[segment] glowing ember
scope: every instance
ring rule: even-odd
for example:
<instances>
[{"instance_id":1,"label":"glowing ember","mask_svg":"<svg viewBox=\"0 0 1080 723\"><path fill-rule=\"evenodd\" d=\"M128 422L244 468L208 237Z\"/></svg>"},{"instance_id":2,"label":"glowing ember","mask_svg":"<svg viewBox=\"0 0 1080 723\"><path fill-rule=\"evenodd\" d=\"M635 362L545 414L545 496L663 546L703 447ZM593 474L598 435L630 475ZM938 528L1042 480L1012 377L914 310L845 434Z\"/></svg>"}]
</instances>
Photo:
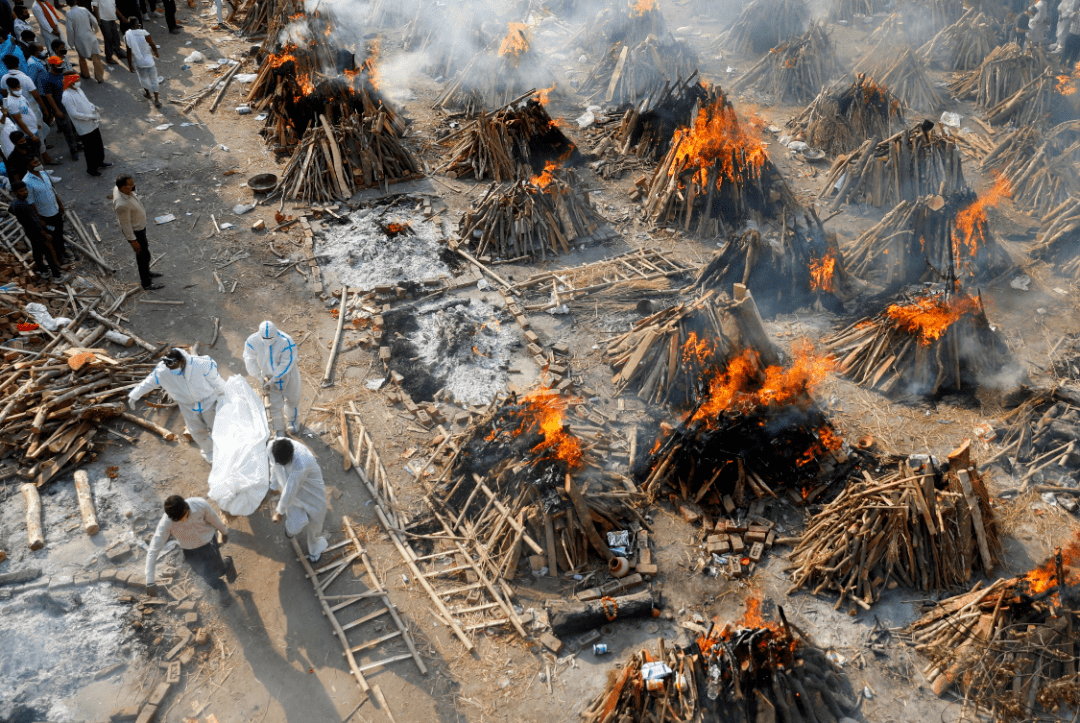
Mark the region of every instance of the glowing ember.
<instances>
[{"instance_id":1,"label":"glowing ember","mask_svg":"<svg viewBox=\"0 0 1080 723\"><path fill-rule=\"evenodd\" d=\"M1058 584L1056 577L1056 563L1055 556L1051 555L1049 559L1041 566L1027 573L1024 578L1032 594L1039 594ZM1077 533L1073 540L1062 549L1062 559L1065 583L1068 587L1080 584L1080 533Z\"/></svg>"},{"instance_id":2,"label":"glowing ember","mask_svg":"<svg viewBox=\"0 0 1080 723\"><path fill-rule=\"evenodd\" d=\"M927 346L939 339L952 324L967 314L977 312L979 308L978 301L967 294L957 295L947 298L943 293L919 298L914 304L902 305L890 305L886 310L886 314L897 327L909 334L917 336L920 345Z\"/></svg>"},{"instance_id":3,"label":"glowing ember","mask_svg":"<svg viewBox=\"0 0 1080 723\"><path fill-rule=\"evenodd\" d=\"M834 277L836 258L830 254L818 259L812 260L810 266L810 274L811 278L810 285L812 290L829 293L833 292Z\"/></svg>"},{"instance_id":4,"label":"glowing ember","mask_svg":"<svg viewBox=\"0 0 1080 723\"><path fill-rule=\"evenodd\" d=\"M309 96L313 94L315 90L314 84L308 74L302 74L297 77L297 83L301 92L301 96Z\"/></svg>"},{"instance_id":5,"label":"glowing ember","mask_svg":"<svg viewBox=\"0 0 1080 723\"><path fill-rule=\"evenodd\" d=\"M1012 191L1008 179L1002 175L998 175L994 184L985 194L981 195L971 204L957 214L952 237L954 255L958 260L975 256L979 248L986 240L987 209L998 205L1002 199L1011 197Z\"/></svg>"},{"instance_id":6,"label":"glowing ember","mask_svg":"<svg viewBox=\"0 0 1080 723\"><path fill-rule=\"evenodd\" d=\"M271 68L278 68L288 62L296 62L297 58L294 53L296 47L290 44L284 48L280 54L270 54L267 61Z\"/></svg>"},{"instance_id":7,"label":"glowing ember","mask_svg":"<svg viewBox=\"0 0 1080 723\"><path fill-rule=\"evenodd\" d=\"M1071 74L1063 74L1056 76L1057 82L1054 89L1060 94L1064 96L1069 96L1075 94L1080 86L1080 62L1078 62L1074 68Z\"/></svg>"},{"instance_id":8,"label":"glowing ember","mask_svg":"<svg viewBox=\"0 0 1080 723\"><path fill-rule=\"evenodd\" d=\"M704 186L707 180L708 169L719 164L721 174L715 179L718 189L725 178L732 182L747 176L757 178L768 159L765 143L747 134L741 127L734 109L721 100L701 108L692 128L676 130L672 143L677 149L674 161L669 168L669 175L674 175L679 169L696 167L701 170L696 175L699 185Z\"/></svg>"},{"instance_id":9,"label":"glowing ember","mask_svg":"<svg viewBox=\"0 0 1080 723\"><path fill-rule=\"evenodd\" d=\"M550 93L554 91L556 87L556 83L554 81L550 88L541 89L537 93L537 98L538 102L542 105L547 105L549 102L549 97Z\"/></svg>"},{"instance_id":10,"label":"glowing ember","mask_svg":"<svg viewBox=\"0 0 1080 723\"><path fill-rule=\"evenodd\" d=\"M369 46L368 56L361 67L367 74L368 81L374 90L379 91L382 81L377 63L380 52L381 38L376 38Z\"/></svg>"},{"instance_id":11,"label":"glowing ember","mask_svg":"<svg viewBox=\"0 0 1080 723\"><path fill-rule=\"evenodd\" d=\"M500 57L510 55L516 58L528 51L530 46L526 32L527 28L526 24L522 23L509 23L509 28L508 33L501 41L498 53Z\"/></svg>"},{"instance_id":12,"label":"glowing ember","mask_svg":"<svg viewBox=\"0 0 1080 723\"><path fill-rule=\"evenodd\" d=\"M657 0L636 0L633 6L634 12L638 15L643 15L654 10L657 2Z\"/></svg>"},{"instance_id":13,"label":"glowing ember","mask_svg":"<svg viewBox=\"0 0 1080 723\"><path fill-rule=\"evenodd\" d=\"M559 166L556 162L551 161L547 161L543 172L536 176L530 177L530 183L541 189L547 189L554 179L554 173L558 170Z\"/></svg>"}]
</instances>

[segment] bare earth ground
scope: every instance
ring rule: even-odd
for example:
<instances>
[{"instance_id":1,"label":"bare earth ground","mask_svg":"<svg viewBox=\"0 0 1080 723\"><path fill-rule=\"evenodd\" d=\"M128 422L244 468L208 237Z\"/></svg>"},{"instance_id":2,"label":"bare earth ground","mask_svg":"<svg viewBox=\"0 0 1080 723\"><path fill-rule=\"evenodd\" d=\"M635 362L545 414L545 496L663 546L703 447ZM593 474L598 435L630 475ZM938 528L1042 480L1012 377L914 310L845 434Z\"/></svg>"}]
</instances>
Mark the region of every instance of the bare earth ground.
<instances>
[{"instance_id":1,"label":"bare earth ground","mask_svg":"<svg viewBox=\"0 0 1080 723\"><path fill-rule=\"evenodd\" d=\"M801 594L787 600L781 547L749 583L728 583L690 570L699 540L680 518L664 506L652 512L666 613L655 621L621 624L607 640L611 657L551 655L538 646L498 632L476 635L476 653L469 655L432 613L429 601L380 532L358 478L342 469L335 418L316 410L354 399L403 498L416 497L411 476L404 469L406 449L427 450L431 435L363 382L382 373L373 351L354 347L338 359L335 387L318 388L336 322L296 271L274 278L278 257L303 258L300 231L261 235L248 230L257 217L274 226L274 204L237 218L231 208L252 198L243 181L258 172L281 170L262 142L255 118L234 114L244 92L235 84L215 115L204 104L186 118L175 104L156 111L143 99L127 69L114 68L105 85L86 89L109 120L103 130L114 169L133 171L151 214L173 213L177 221L150 228L150 241L168 286L151 298L184 301L180 306L129 304L130 328L152 342L199 343L217 360L223 375L242 372L243 339L266 317L303 342L305 442L318 454L331 495L330 531L346 513L364 529L372 559L409 625L431 671L424 677L407 661L373 673L398 721L574 720L601 687L613 663L659 635L673 640L692 613L737 620L751 591L785 607L790 618L823 646L842 654L852 685L867 692L857 718L868 721L955 720L955 704L933 697L918 671L918 660L895 639L884 656L867 647L872 627L898 628L917 616L923 594L897 589L868 613L834 609L831 600ZM166 699L159 720L176 722L190 717L273 723L344 720L363 700L300 566L265 507L236 522L227 547L239 571L233 607L219 611L208 596L198 606L214 640ZM87 467L94 482L103 532L89 539L78 530L70 473L53 482L45 496L47 545L35 554L25 549L21 501L8 490L0 514L0 545L10 555L0 572L37 564L49 575L105 568L98 553L130 531L144 539L157 520L164 496L205 494L207 467L192 444L170 443L126 424L122 430L139 438L134 448L118 440ZM38 691L23 700L38 716L24 720L105 720L113 709L142 702L165 673L154 662L173 641L131 634L125 605L116 605L112 623L84 620L87 639L59 630L48 643L20 647L21 665L5 663L11 681L37 678ZM944 454L1000 410L968 404L897 405L837 379L821 393L847 437L872 433L886 452ZM992 317L1035 380L1045 382L1046 354L1062 335L1076 330L1077 289L1044 266L1027 267L1033 290L982 289ZM585 300L569 316L534 315L533 324L548 339L570 343L574 379L600 396L600 408L616 413L609 372L600 362L599 340L625 327L633 302ZM239 59L251 44L209 26L210 21L181 8L185 33L169 37L161 20L148 25L162 49L163 98L178 98L202 87L214 77L203 63L182 71L183 60L192 50ZM1022 498L997 503L1010 514L1007 573L1027 570L1077 529L1073 517L1040 501ZM698 263L716 248L715 241L650 235L625 197L629 179L592 194L624 233L625 242L575 252L557 263L569 265L650 243ZM101 231L111 262L122 267L113 284L135 284L134 261L112 218L108 179L89 179L77 163L59 168L61 194ZM746 68L753 60L723 57L713 47L721 26L680 6L660 2L672 28L692 25L708 79L724 83L726 67ZM406 111L415 122L411 137L430 167L437 159L432 140L441 120L427 108L438 86L418 79ZM473 185L440 178L390 188L437 195L453 220L475 192ZM779 318L768 325L782 343L835 327L837 318L809 312ZM68 658L83 655L103 671L119 660L127 666L72 691L56 678ZM519 580L518 601L525 609L574 591L574 580ZM792 161L775 142L771 151L796 190L816 194L823 169ZM1033 223L1006 205L992 215L1019 260ZM877 211L850 208L829 227L850 236L881 218ZM853 57L867 30L833 28L843 56ZM766 120L779 126L797 109L765 107L759 98L746 98ZM767 514L794 529L804 513L782 505ZM351 720L389 720L371 700ZM552 111L573 119L580 111L571 95ZM536 378L525 363L510 384L524 389ZM151 419L181 431L179 416L146 411ZM1016 483L995 469L993 487L999 493ZM506 266L499 273L521 277L538 268ZM215 316L221 320L221 336L209 350ZM979 190L986 184L968 166L968 178ZM142 571L141 552L124 569ZM619 412L619 423L634 422L636 412ZM108 482L105 469L117 465L119 477ZM102 584L94 590L112 596L122 594ZM112 630L95 643L90 631ZM497 301L494 291L469 293ZM184 573L175 552L167 561ZM236 227L216 233L214 222ZM588 188L606 185L589 176ZM219 293L215 270L227 291ZM378 197L370 191L354 201Z\"/></svg>"}]
</instances>

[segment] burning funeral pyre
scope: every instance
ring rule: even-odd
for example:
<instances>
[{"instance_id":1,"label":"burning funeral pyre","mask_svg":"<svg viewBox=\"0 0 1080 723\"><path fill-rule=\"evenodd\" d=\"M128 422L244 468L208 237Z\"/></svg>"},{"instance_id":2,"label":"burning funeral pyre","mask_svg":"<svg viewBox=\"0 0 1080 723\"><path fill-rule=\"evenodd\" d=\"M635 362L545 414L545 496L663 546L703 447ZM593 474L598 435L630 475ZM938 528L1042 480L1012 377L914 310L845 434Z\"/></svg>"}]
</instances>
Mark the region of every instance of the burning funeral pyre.
<instances>
[{"instance_id":1,"label":"burning funeral pyre","mask_svg":"<svg viewBox=\"0 0 1080 723\"><path fill-rule=\"evenodd\" d=\"M1080 144L1069 124L1046 131L1040 126L1023 126L1009 133L982 159L982 167L998 172L1015 192L1011 196L1014 206L1042 217L1044 225L1060 217L1060 213L1069 206L1074 194L1080 192L1080 175L1075 164L1080 155ZM1050 258L1041 252L1035 256L1044 259ZM1043 240L1050 238L1044 234Z\"/></svg>"},{"instance_id":2,"label":"burning funeral pyre","mask_svg":"<svg viewBox=\"0 0 1080 723\"><path fill-rule=\"evenodd\" d=\"M860 385L887 393L924 395L971 390L1009 367L1009 351L1002 337L990 327L981 300L960 291L929 290L916 293L888 306L874 318L860 321L826 339L825 347L839 359L837 371Z\"/></svg>"},{"instance_id":3,"label":"burning funeral pyre","mask_svg":"<svg viewBox=\"0 0 1080 723\"><path fill-rule=\"evenodd\" d=\"M979 66L999 43L998 24L972 6L954 23L943 29L917 51L919 56L930 65L952 71L962 71L971 70Z\"/></svg>"},{"instance_id":4,"label":"burning funeral pyre","mask_svg":"<svg viewBox=\"0 0 1080 723\"><path fill-rule=\"evenodd\" d=\"M616 47L632 48L642 43L651 36L655 38L664 38L669 36L666 20L659 9L657 0L611 0L607 6L587 22L583 31L584 40L583 45L592 54L605 55Z\"/></svg>"},{"instance_id":5,"label":"burning funeral pyre","mask_svg":"<svg viewBox=\"0 0 1080 723\"><path fill-rule=\"evenodd\" d=\"M844 250L849 270L860 278L877 280L890 290L921 281L939 281L954 279L984 281L996 278L1014 269L1012 260L990 231L986 210L996 205L1010 194L1009 183L1000 176L991 189L979 197L972 191L959 191L948 196L925 196L912 202L902 201L878 223Z\"/></svg>"},{"instance_id":6,"label":"burning funeral pyre","mask_svg":"<svg viewBox=\"0 0 1080 723\"><path fill-rule=\"evenodd\" d=\"M802 112L787 123L787 128L801 137L811 147L821 149L831 156L849 152L862 145L868 139L883 139L902 129L903 119L900 102L889 90L862 74L857 74L855 80L845 85L842 81L822 90Z\"/></svg>"},{"instance_id":7,"label":"burning funeral pyre","mask_svg":"<svg viewBox=\"0 0 1080 723\"><path fill-rule=\"evenodd\" d=\"M963 173L962 156L954 141L934 127L933 122L925 121L917 126L877 143L870 139L853 152L838 156L823 183L819 198L827 200L831 197L831 210L837 210L844 202L892 208L902 201L914 202L924 195L940 193L950 194L968 189Z\"/></svg>"},{"instance_id":8,"label":"burning funeral pyre","mask_svg":"<svg viewBox=\"0 0 1080 723\"><path fill-rule=\"evenodd\" d=\"M901 50L890 44L888 48L884 41L869 53L857 67L856 71L865 73L887 89L900 100L906 110L930 113L936 112L942 104L943 98L929 78L925 65L909 47Z\"/></svg>"},{"instance_id":9,"label":"burning funeral pyre","mask_svg":"<svg viewBox=\"0 0 1080 723\"><path fill-rule=\"evenodd\" d=\"M806 31L810 16L810 10L806 0L753 0L742 9L738 18L729 30L721 36L720 42L722 46L741 53L760 55L781 44L790 37L802 35Z\"/></svg>"},{"instance_id":10,"label":"burning funeral pyre","mask_svg":"<svg viewBox=\"0 0 1080 723\"><path fill-rule=\"evenodd\" d=\"M511 22L496 49L492 47L477 54L447 85L433 106L448 111L459 111L471 116L483 110L500 108L534 88L555 88L555 82L541 55L533 49L530 30L526 24Z\"/></svg>"},{"instance_id":11,"label":"burning funeral pyre","mask_svg":"<svg viewBox=\"0 0 1080 723\"><path fill-rule=\"evenodd\" d=\"M1001 579L984 588L980 582L969 592L945 600L906 628L912 645L930 662L921 670L939 696L956 687L963 694L965 710L960 714L1001 723L1042 718L1040 711L1052 719L1063 706L1075 707L1080 696L1076 675L1080 654L1080 639L1076 609L1080 606L1080 541L1075 539L1063 550L1059 548L1044 564L1020 577Z\"/></svg>"},{"instance_id":12,"label":"burning funeral pyre","mask_svg":"<svg viewBox=\"0 0 1080 723\"><path fill-rule=\"evenodd\" d=\"M492 113L481 112L441 140L440 145L449 149L441 166L437 169L455 178L470 177L480 180L491 178L498 182L527 178L534 173L541 173L549 162L575 161L579 156L575 146L561 130L557 121L551 118L546 109L546 93L532 90Z\"/></svg>"},{"instance_id":13,"label":"burning funeral pyre","mask_svg":"<svg viewBox=\"0 0 1080 723\"><path fill-rule=\"evenodd\" d=\"M936 468L929 459L919 467L901 459L895 471L875 479L864 472L865 479L854 481L809 521L801 541L791 555L794 584L789 593L806 587L816 594L826 591L840 593L835 608L839 609L847 599L867 609L887 590L899 585L924 590L950 590L970 582L972 575L992 574L1001 554L994 511L983 480L971 460L967 444L950 455L947 468Z\"/></svg>"},{"instance_id":14,"label":"burning funeral pyre","mask_svg":"<svg viewBox=\"0 0 1080 723\"><path fill-rule=\"evenodd\" d=\"M692 126L677 129L669 150L652 175L643 203L645 213L655 225L679 227L700 234L711 235L736 229L748 218L772 218L798 205L788 186L769 158L766 143L746 129L721 89L713 85L698 103Z\"/></svg>"},{"instance_id":15,"label":"burning funeral pyre","mask_svg":"<svg viewBox=\"0 0 1080 723\"><path fill-rule=\"evenodd\" d=\"M1029 44L1023 51L1014 41L995 48L975 70L958 78L949 85L949 89L958 99L975 101L977 107L985 109L993 108L1013 95L1041 74L1050 63L1042 46Z\"/></svg>"},{"instance_id":16,"label":"burning funeral pyre","mask_svg":"<svg viewBox=\"0 0 1080 723\"><path fill-rule=\"evenodd\" d=\"M610 678L605 688L582 714L584 723L619 723L632 720L661 721L671 718L686 721L724 721L730 723L795 723L843 719L855 709L856 699L838 668L800 633L798 637L780 609L781 623L764 621L760 613L760 600L750 599L746 616L738 623L721 626L713 623L709 630L686 649L670 648L660 639L656 658L645 649L635 653Z\"/></svg>"},{"instance_id":17,"label":"burning funeral pyre","mask_svg":"<svg viewBox=\"0 0 1080 723\"><path fill-rule=\"evenodd\" d=\"M822 23L812 21L806 33L793 37L768 51L764 57L741 77L733 87L736 91L752 86L770 95L779 103L805 103L813 99L824 85L840 70L833 43L826 33Z\"/></svg>"}]
</instances>

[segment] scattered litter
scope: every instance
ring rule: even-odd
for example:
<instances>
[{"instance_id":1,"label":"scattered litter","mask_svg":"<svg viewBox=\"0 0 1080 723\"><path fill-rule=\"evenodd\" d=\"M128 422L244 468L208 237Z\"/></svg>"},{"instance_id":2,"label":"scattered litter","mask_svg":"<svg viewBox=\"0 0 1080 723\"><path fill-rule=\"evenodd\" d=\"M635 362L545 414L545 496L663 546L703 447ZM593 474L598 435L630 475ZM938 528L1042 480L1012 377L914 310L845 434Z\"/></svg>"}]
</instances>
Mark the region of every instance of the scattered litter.
<instances>
[{"instance_id":1,"label":"scattered litter","mask_svg":"<svg viewBox=\"0 0 1080 723\"><path fill-rule=\"evenodd\" d=\"M176 218L172 213L160 216L154 218L156 224L161 225L174 221Z\"/></svg>"},{"instance_id":2,"label":"scattered litter","mask_svg":"<svg viewBox=\"0 0 1080 723\"><path fill-rule=\"evenodd\" d=\"M256 73L239 73L233 77L233 81L241 83L250 83L255 81L258 77Z\"/></svg>"},{"instance_id":3,"label":"scattered litter","mask_svg":"<svg viewBox=\"0 0 1080 723\"><path fill-rule=\"evenodd\" d=\"M385 378L374 378L366 381L365 385L368 390L376 391L380 389L385 382Z\"/></svg>"},{"instance_id":4,"label":"scattered litter","mask_svg":"<svg viewBox=\"0 0 1080 723\"><path fill-rule=\"evenodd\" d=\"M155 127L155 130L162 131L166 130L169 128L173 127L174 123L164 123L166 124L162 124Z\"/></svg>"},{"instance_id":5,"label":"scattered litter","mask_svg":"<svg viewBox=\"0 0 1080 723\"><path fill-rule=\"evenodd\" d=\"M200 63L205 60L205 56L199 51L194 51L185 58L185 63Z\"/></svg>"},{"instance_id":6,"label":"scattered litter","mask_svg":"<svg viewBox=\"0 0 1080 723\"><path fill-rule=\"evenodd\" d=\"M236 215L241 215L245 214L249 212L255 208L255 204L238 204L233 207L232 212Z\"/></svg>"},{"instance_id":7,"label":"scattered litter","mask_svg":"<svg viewBox=\"0 0 1080 723\"><path fill-rule=\"evenodd\" d=\"M1032 280L1030 276L1026 275L1021 275L1014 278L1010 282L1010 287L1014 289L1025 291L1029 291L1029 286Z\"/></svg>"},{"instance_id":8,"label":"scattered litter","mask_svg":"<svg viewBox=\"0 0 1080 723\"><path fill-rule=\"evenodd\" d=\"M247 115L252 113L251 107L247 105L242 105L235 108L237 114L242 115Z\"/></svg>"},{"instance_id":9,"label":"scattered litter","mask_svg":"<svg viewBox=\"0 0 1080 723\"><path fill-rule=\"evenodd\" d=\"M1059 287L1053 287L1054 288L1052 290L1056 293L1060 295L1068 295L1068 291Z\"/></svg>"},{"instance_id":10,"label":"scattered litter","mask_svg":"<svg viewBox=\"0 0 1080 723\"><path fill-rule=\"evenodd\" d=\"M940 122L944 125L955 128L959 128L961 124L961 120L962 116L959 114L951 112L943 112L940 118Z\"/></svg>"}]
</instances>

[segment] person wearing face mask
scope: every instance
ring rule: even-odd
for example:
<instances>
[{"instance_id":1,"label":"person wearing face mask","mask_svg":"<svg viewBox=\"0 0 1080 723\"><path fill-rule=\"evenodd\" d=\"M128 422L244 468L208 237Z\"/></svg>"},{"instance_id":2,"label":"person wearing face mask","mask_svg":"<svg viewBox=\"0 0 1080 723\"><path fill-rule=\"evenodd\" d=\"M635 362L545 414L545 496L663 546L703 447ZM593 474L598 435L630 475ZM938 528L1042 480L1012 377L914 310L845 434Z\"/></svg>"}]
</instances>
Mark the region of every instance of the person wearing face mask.
<instances>
[{"instance_id":1,"label":"person wearing face mask","mask_svg":"<svg viewBox=\"0 0 1080 723\"><path fill-rule=\"evenodd\" d=\"M20 2L15 5L14 10L14 20L11 33L16 37L20 37L23 31L32 31L32 28L28 21L30 14L28 9Z\"/></svg>"},{"instance_id":2,"label":"person wearing face mask","mask_svg":"<svg viewBox=\"0 0 1080 723\"><path fill-rule=\"evenodd\" d=\"M30 76L20 70L18 59L15 55L5 55L1 60L8 71L0 79L0 83L6 84L8 79L13 77L19 80L24 95L30 103L30 108L38 119L43 125L43 137L49 135L45 130L51 121L51 114L43 99L35 82Z\"/></svg>"},{"instance_id":3,"label":"person wearing face mask","mask_svg":"<svg viewBox=\"0 0 1080 723\"><path fill-rule=\"evenodd\" d=\"M183 350L174 348L158 363L153 371L128 394L128 405L134 410L137 401L155 389L161 388L178 404L187 428L187 432L199 447L205 461L212 463L213 447L211 436L218 403L224 391L225 384L220 375L215 361L210 356L194 356Z\"/></svg>"},{"instance_id":4,"label":"person wearing face mask","mask_svg":"<svg viewBox=\"0 0 1080 723\"><path fill-rule=\"evenodd\" d=\"M102 137L99 129L101 116L98 108L88 100L81 88L78 76L72 75L65 78L65 89L62 96L64 109L74 126L85 155L87 174L97 177L101 175L100 169L110 167L114 164L105 161L105 152Z\"/></svg>"},{"instance_id":5,"label":"person wearing face mask","mask_svg":"<svg viewBox=\"0 0 1080 723\"><path fill-rule=\"evenodd\" d=\"M78 160L81 148L73 126L70 120L63 111L63 82L65 75L63 68L64 63L60 57L52 56L46 60L49 70L49 76L43 80L40 87L45 101L56 120L57 125L63 134L73 160Z\"/></svg>"},{"instance_id":6,"label":"person wearing face mask","mask_svg":"<svg viewBox=\"0 0 1080 723\"><path fill-rule=\"evenodd\" d=\"M142 287L146 290L157 290L163 288L163 284L154 282L161 274L150 270L151 257L146 234L146 211L135 191L136 186L134 178L129 174L121 174L117 179L113 195L113 208L122 231L135 253L138 270Z\"/></svg>"},{"instance_id":7,"label":"person wearing face mask","mask_svg":"<svg viewBox=\"0 0 1080 723\"><path fill-rule=\"evenodd\" d=\"M30 44L30 56L28 59L29 75L38 91L42 92L41 85L42 81L47 78L49 73L46 61L47 57L41 45L36 43Z\"/></svg>"},{"instance_id":8,"label":"person wearing face mask","mask_svg":"<svg viewBox=\"0 0 1080 723\"><path fill-rule=\"evenodd\" d=\"M28 171L22 179L28 189L28 199L33 205L42 219L47 232L53 237L52 244L59 262L63 266L73 263L72 253L67 249L64 238L64 204L52 187L52 179L44 172L39 158L33 156L29 162Z\"/></svg>"},{"instance_id":9,"label":"person wearing face mask","mask_svg":"<svg viewBox=\"0 0 1080 723\"><path fill-rule=\"evenodd\" d=\"M4 102L4 108L8 115L29 139L33 147L37 148L47 165L59 165L48 155L43 139L45 135L42 129L46 127L39 120L32 110L29 101L23 97L22 87L19 80L14 77L9 77L5 83L8 89L8 95Z\"/></svg>"},{"instance_id":10,"label":"person wearing face mask","mask_svg":"<svg viewBox=\"0 0 1080 723\"><path fill-rule=\"evenodd\" d=\"M294 434L298 431L298 414L302 391L296 344L289 335L280 331L271 321L264 321L259 325L259 330L248 337L244 348L243 357L248 374L261 382L268 395L270 404L269 414L273 429L279 436L283 434L287 425Z\"/></svg>"},{"instance_id":11,"label":"person wearing face mask","mask_svg":"<svg viewBox=\"0 0 1080 723\"><path fill-rule=\"evenodd\" d=\"M322 532L328 505L323 477L315 455L305 445L287 438L275 438L268 442L267 451L270 458L271 474L270 486L273 492L281 494L271 518L272 522L278 523L284 518L286 535L291 538L305 531L308 561L316 562L327 548L328 543Z\"/></svg>"},{"instance_id":12,"label":"person wearing face mask","mask_svg":"<svg viewBox=\"0 0 1080 723\"><path fill-rule=\"evenodd\" d=\"M60 26L64 22L63 18L49 0L36 0L32 7L32 12L38 24L42 37L43 44L48 48L52 48L52 43L61 37Z\"/></svg>"}]
</instances>

